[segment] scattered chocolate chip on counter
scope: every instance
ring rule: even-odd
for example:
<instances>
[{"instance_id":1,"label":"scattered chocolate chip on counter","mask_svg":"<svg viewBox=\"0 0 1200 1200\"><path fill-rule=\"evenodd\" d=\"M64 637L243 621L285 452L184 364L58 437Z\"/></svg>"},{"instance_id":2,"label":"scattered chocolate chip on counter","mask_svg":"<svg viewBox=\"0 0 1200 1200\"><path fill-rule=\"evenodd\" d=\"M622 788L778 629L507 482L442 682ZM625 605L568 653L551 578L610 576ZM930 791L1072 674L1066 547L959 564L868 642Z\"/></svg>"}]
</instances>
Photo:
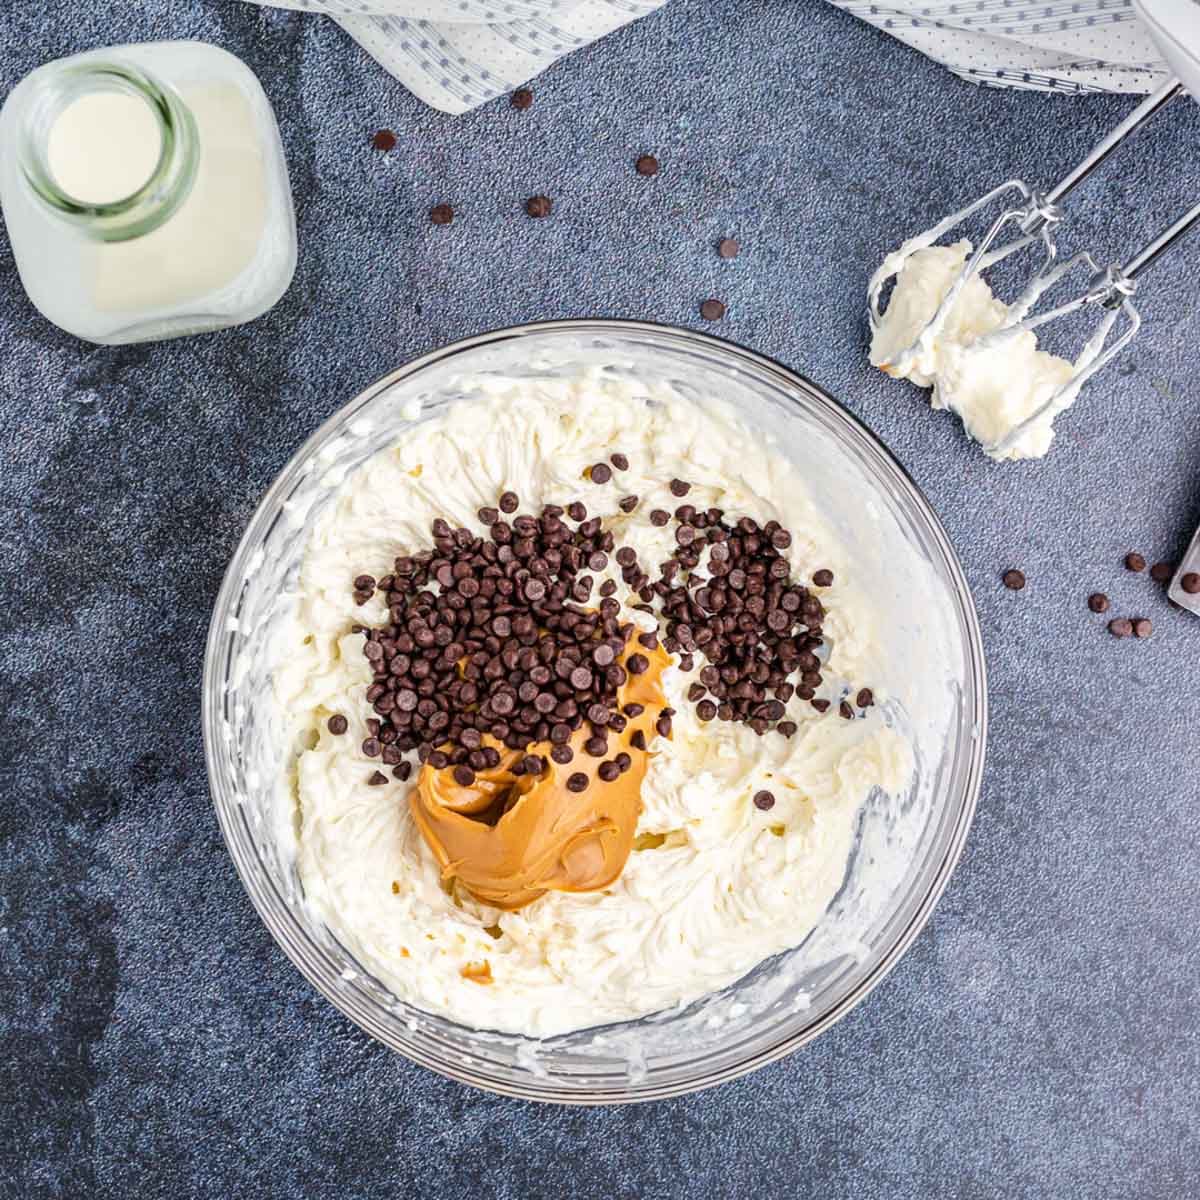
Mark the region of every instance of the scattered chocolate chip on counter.
<instances>
[{"instance_id":1,"label":"scattered chocolate chip on counter","mask_svg":"<svg viewBox=\"0 0 1200 1200\"><path fill-rule=\"evenodd\" d=\"M735 239L731 238L724 238L719 241L717 249L719 256L724 259L733 259L739 254L740 250L739 242Z\"/></svg>"},{"instance_id":2,"label":"scattered chocolate chip on counter","mask_svg":"<svg viewBox=\"0 0 1200 1200\"><path fill-rule=\"evenodd\" d=\"M379 786L387 783L387 778L381 771L374 771L367 781L370 786Z\"/></svg>"},{"instance_id":3,"label":"scattered chocolate chip on counter","mask_svg":"<svg viewBox=\"0 0 1200 1200\"><path fill-rule=\"evenodd\" d=\"M1026 577L1023 572L1017 569L1010 569L1005 572L1002 577L1002 581L1005 587L1014 591L1021 591L1026 585Z\"/></svg>"},{"instance_id":4,"label":"scattered chocolate chip on counter","mask_svg":"<svg viewBox=\"0 0 1200 1200\"><path fill-rule=\"evenodd\" d=\"M1200 594L1200 573L1194 572L1187 572L1181 578L1180 585L1185 594L1192 595Z\"/></svg>"},{"instance_id":5,"label":"scattered chocolate chip on counter","mask_svg":"<svg viewBox=\"0 0 1200 1200\"><path fill-rule=\"evenodd\" d=\"M772 792L764 789L759 791L754 795L753 800L754 805L761 811L769 811L775 806L775 798Z\"/></svg>"},{"instance_id":6,"label":"scattered chocolate chip on counter","mask_svg":"<svg viewBox=\"0 0 1200 1200\"><path fill-rule=\"evenodd\" d=\"M1098 614L1106 613L1110 606L1110 601L1106 594L1097 592L1090 595L1087 602L1091 612Z\"/></svg>"},{"instance_id":7,"label":"scattered chocolate chip on counter","mask_svg":"<svg viewBox=\"0 0 1200 1200\"><path fill-rule=\"evenodd\" d=\"M441 226L451 224L454 218L454 209L448 204L443 203L433 207L430 212L430 219L433 224Z\"/></svg>"},{"instance_id":8,"label":"scattered chocolate chip on counter","mask_svg":"<svg viewBox=\"0 0 1200 1200\"><path fill-rule=\"evenodd\" d=\"M866 708L874 705L874 696L872 690L868 688L861 688L857 694L856 699L856 705L860 708Z\"/></svg>"},{"instance_id":9,"label":"scattered chocolate chip on counter","mask_svg":"<svg viewBox=\"0 0 1200 1200\"><path fill-rule=\"evenodd\" d=\"M638 174L645 177L651 177L657 175L659 168L659 162L655 156L647 154L641 156L636 160L635 167Z\"/></svg>"},{"instance_id":10,"label":"scattered chocolate chip on counter","mask_svg":"<svg viewBox=\"0 0 1200 1200\"><path fill-rule=\"evenodd\" d=\"M711 321L716 321L722 319L725 315L726 311L726 307L722 301L714 298L709 298L702 302L700 309L701 316L705 319Z\"/></svg>"},{"instance_id":11,"label":"scattered chocolate chip on counter","mask_svg":"<svg viewBox=\"0 0 1200 1200\"><path fill-rule=\"evenodd\" d=\"M854 718L854 713L852 707L848 702L843 700L839 705L839 714L844 718L849 720Z\"/></svg>"},{"instance_id":12,"label":"scattered chocolate chip on counter","mask_svg":"<svg viewBox=\"0 0 1200 1200\"><path fill-rule=\"evenodd\" d=\"M604 484L610 481L612 477L612 470L608 464L602 462L593 465L588 472L591 482L600 485Z\"/></svg>"},{"instance_id":13,"label":"scattered chocolate chip on counter","mask_svg":"<svg viewBox=\"0 0 1200 1200\"><path fill-rule=\"evenodd\" d=\"M609 460L613 467L617 470L623 471L629 469L629 459L625 454L618 452L611 454Z\"/></svg>"},{"instance_id":14,"label":"scattered chocolate chip on counter","mask_svg":"<svg viewBox=\"0 0 1200 1200\"><path fill-rule=\"evenodd\" d=\"M386 153L392 150L397 144L397 140L396 136L392 131L385 129L381 129L374 134L372 138L372 145L375 150Z\"/></svg>"},{"instance_id":15,"label":"scattered chocolate chip on counter","mask_svg":"<svg viewBox=\"0 0 1200 1200\"><path fill-rule=\"evenodd\" d=\"M832 585L834 580L834 576L832 571L828 569L820 569L813 573L813 582L815 586L822 587L828 587Z\"/></svg>"},{"instance_id":16,"label":"scattered chocolate chip on counter","mask_svg":"<svg viewBox=\"0 0 1200 1200\"><path fill-rule=\"evenodd\" d=\"M1129 552L1124 559L1124 565L1128 571L1137 573L1145 570L1147 565L1144 556L1135 552Z\"/></svg>"},{"instance_id":17,"label":"scattered chocolate chip on counter","mask_svg":"<svg viewBox=\"0 0 1200 1200\"><path fill-rule=\"evenodd\" d=\"M534 99L533 92L527 88L520 88L513 92L510 101L512 108L519 110L527 110L532 106Z\"/></svg>"},{"instance_id":18,"label":"scattered chocolate chip on counter","mask_svg":"<svg viewBox=\"0 0 1200 1200\"><path fill-rule=\"evenodd\" d=\"M1150 569L1150 575L1156 582L1163 583L1168 583L1174 574L1175 568L1174 564L1169 562L1159 562L1154 564Z\"/></svg>"},{"instance_id":19,"label":"scattered chocolate chip on counter","mask_svg":"<svg viewBox=\"0 0 1200 1200\"><path fill-rule=\"evenodd\" d=\"M552 210L553 202L548 196L538 195L528 199L525 203L525 209L530 218L543 218L549 216Z\"/></svg>"},{"instance_id":20,"label":"scattered chocolate chip on counter","mask_svg":"<svg viewBox=\"0 0 1200 1200\"><path fill-rule=\"evenodd\" d=\"M1133 621L1132 626L1134 635L1139 638L1147 638L1151 636L1153 629L1151 620L1147 618L1138 618Z\"/></svg>"},{"instance_id":21,"label":"scattered chocolate chip on counter","mask_svg":"<svg viewBox=\"0 0 1200 1200\"><path fill-rule=\"evenodd\" d=\"M1129 637L1133 631L1132 621L1124 618L1115 618L1109 622L1108 627L1109 632L1114 636L1120 638Z\"/></svg>"},{"instance_id":22,"label":"scattered chocolate chip on counter","mask_svg":"<svg viewBox=\"0 0 1200 1200\"><path fill-rule=\"evenodd\" d=\"M343 714L334 714L327 720L327 727L330 732L335 735L342 735L346 733L348 729L348 720Z\"/></svg>"}]
</instances>

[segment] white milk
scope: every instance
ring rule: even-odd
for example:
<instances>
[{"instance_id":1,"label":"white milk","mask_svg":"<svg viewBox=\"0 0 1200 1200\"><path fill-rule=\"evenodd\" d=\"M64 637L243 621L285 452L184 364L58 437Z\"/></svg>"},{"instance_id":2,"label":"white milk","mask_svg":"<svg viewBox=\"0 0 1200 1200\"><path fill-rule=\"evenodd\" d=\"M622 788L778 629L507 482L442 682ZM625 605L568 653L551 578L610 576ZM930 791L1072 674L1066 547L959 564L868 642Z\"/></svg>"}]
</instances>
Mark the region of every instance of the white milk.
<instances>
[{"instance_id":1,"label":"white milk","mask_svg":"<svg viewBox=\"0 0 1200 1200\"><path fill-rule=\"evenodd\" d=\"M296 256L294 216L278 128L258 80L236 57L200 42L171 42L119 47L75 56L36 70L13 91L0 114L0 198L23 285L42 314L71 333L99 343L136 342L219 328L249 320L271 307L290 283Z\"/></svg>"},{"instance_id":2,"label":"white milk","mask_svg":"<svg viewBox=\"0 0 1200 1200\"><path fill-rule=\"evenodd\" d=\"M47 160L54 179L68 196L88 204L107 204L130 196L149 180L163 150L159 123L151 107L141 98L118 92L86 93L68 104L53 124L47 142Z\"/></svg>"}]
</instances>

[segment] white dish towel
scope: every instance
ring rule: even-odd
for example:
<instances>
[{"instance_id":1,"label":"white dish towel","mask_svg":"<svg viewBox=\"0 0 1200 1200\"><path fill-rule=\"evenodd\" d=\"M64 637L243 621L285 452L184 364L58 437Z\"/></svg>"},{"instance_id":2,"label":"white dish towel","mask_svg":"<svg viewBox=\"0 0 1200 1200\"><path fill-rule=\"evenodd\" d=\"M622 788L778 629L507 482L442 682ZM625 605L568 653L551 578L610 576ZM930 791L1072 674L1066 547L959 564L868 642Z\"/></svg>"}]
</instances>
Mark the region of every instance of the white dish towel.
<instances>
[{"instance_id":1,"label":"white dish towel","mask_svg":"<svg viewBox=\"0 0 1200 1200\"><path fill-rule=\"evenodd\" d=\"M250 0L254 3L330 14L394 76L424 102L447 113L463 113L532 79L561 57L660 7L667 0ZM831 0L834 4L939 61L965 79L986 85L1041 90L1147 92L1165 78L1165 67L1153 43L1138 23L1129 0L891 0L887 3ZM797 4L806 0L772 0Z\"/></svg>"}]
</instances>

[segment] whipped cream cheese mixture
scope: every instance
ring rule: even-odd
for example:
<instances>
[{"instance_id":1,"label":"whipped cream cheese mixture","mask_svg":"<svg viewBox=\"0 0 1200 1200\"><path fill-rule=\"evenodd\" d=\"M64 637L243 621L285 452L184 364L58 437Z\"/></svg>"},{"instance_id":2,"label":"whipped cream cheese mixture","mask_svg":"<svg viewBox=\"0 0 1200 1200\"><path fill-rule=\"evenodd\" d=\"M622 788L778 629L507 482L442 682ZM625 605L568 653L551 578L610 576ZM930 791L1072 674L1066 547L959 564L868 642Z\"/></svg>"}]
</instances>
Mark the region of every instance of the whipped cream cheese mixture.
<instances>
[{"instance_id":1,"label":"whipped cream cheese mixture","mask_svg":"<svg viewBox=\"0 0 1200 1200\"><path fill-rule=\"evenodd\" d=\"M975 273L967 282L940 329L925 338L912 354L904 354L914 345L954 283L971 252L971 242L963 240L951 245L920 248L903 260L888 307L873 336L869 361L895 377L907 379L921 387L932 387L931 407L957 412L970 436L981 444L990 456L999 460L1043 457L1054 438L1053 418L1075 398L1070 393L1001 451L993 450L1072 377L1072 363L1038 349L1036 334L1023 330L998 346L986 349L972 348L977 339L1001 327L1008 315L1008 307L994 296L985 280ZM880 271L890 271L890 259Z\"/></svg>"},{"instance_id":2,"label":"whipped cream cheese mixture","mask_svg":"<svg viewBox=\"0 0 1200 1200\"><path fill-rule=\"evenodd\" d=\"M858 812L873 788L902 792L913 770L909 744L886 724L880 703L839 716L840 699L873 682L872 600L855 589L855 570L821 520L797 470L723 404L685 402L597 371L568 380L480 381L486 400L465 400L409 432L349 477L312 529L292 616L276 648L275 696L292 727L289 766L281 793L307 903L366 967L404 1000L472 1027L544 1036L641 1016L698 998L735 981L765 958L800 943L819 921L844 879ZM692 482L688 502L764 522L775 518L793 535L785 554L794 578L809 586L817 570L832 570L833 584L816 590L827 611L823 631L830 654L819 695L833 701L824 715L796 696L785 707L798 728L791 738L718 719L702 722L687 694L706 661L697 653L691 673L680 670L678 653L660 675L667 702L676 710L669 738L652 734L633 849L619 877L600 891L552 891L515 912L491 908L460 888L448 888L409 807L419 770L406 779L369 784L380 761L363 753L371 672L356 625L386 625L387 607L378 593L359 606L352 592L356 575L386 575L395 557L426 549L437 517L484 535L477 511L511 489L526 513L581 499L644 564L662 563L676 550L673 527L652 525L648 512L680 505L668 484L677 477ZM595 582L615 581L622 619L652 630L657 617L628 608L636 602L612 557ZM586 469L618 452L630 463L602 485L585 478ZM327 728L331 714L344 714L349 730L339 737ZM764 788L776 799L767 812L752 800ZM617 505L630 493L640 498L630 514Z\"/></svg>"}]
</instances>

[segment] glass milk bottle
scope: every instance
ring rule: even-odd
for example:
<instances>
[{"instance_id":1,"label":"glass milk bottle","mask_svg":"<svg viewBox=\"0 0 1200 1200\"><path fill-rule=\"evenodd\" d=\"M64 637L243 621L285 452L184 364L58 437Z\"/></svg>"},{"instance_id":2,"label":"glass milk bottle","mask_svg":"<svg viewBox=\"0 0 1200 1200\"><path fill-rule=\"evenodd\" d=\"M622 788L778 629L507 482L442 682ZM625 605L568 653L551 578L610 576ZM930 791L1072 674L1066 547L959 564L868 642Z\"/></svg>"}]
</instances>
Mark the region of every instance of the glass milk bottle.
<instances>
[{"instance_id":1,"label":"glass milk bottle","mask_svg":"<svg viewBox=\"0 0 1200 1200\"><path fill-rule=\"evenodd\" d=\"M199 42L159 42L93 51L46 64L17 84L0 111L0 202L22 283L34 304L48 319L74 335L101 344L144 342L246 323L269 309L289 286L296 264L295 222L285 160L273 111L256 77L239 59L216 47Z\"/></svg>"}]
</instances>

